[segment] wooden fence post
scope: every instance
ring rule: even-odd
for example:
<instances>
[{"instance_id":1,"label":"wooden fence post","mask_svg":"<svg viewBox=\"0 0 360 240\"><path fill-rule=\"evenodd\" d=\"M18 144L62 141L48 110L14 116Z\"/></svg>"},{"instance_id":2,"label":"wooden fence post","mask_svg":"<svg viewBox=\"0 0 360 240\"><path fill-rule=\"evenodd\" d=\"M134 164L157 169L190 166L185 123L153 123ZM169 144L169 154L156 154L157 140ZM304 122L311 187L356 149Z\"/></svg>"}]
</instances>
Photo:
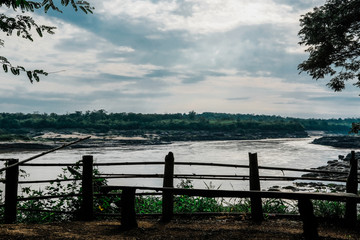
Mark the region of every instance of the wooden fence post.
<instances>
[{"instance_id":1,"label":"wooden fence post","mask_svg":"<svg viewBox=\"0 0 360 240\"><path fill-rule=\"evenodd\" d=\"M250 186L250 190L255 190L260 191L260 182L259 177L258 162L257 153L249 153L249 168ZM263 219L262 203L261 198L257 197L252 197L251 200L251 213L252 219L256 222L261 222Z\"/></svg>"},{"instance_id":2,"label":"wooden fence post","mask_svg":"<svg viewBox=\"0 0 360 240\"><path fill-rule=\"evenodd\" d=\"M129 230L138 227L136 219L135 204L135 195L136 189L134 188L124 188L123 190L122 188L121 201L121 230Z\"/></svg>"},{"instance_id":3,"label":"wooden fence post","mask_svg":"<svg viewBox=\"0 0 360 240\"><path fill-rule=\"evenodd\" d=\"M350 168L350 169L346 184L346 192L348 193L352 193L357 194L358 192L357 170L358 168L358 161L355 156L355 151L351 151ZM356 227L357 215L357 203L352 200L347 200L346 203L345 218L346 226L352 227Z\"/></svg>"},{"instance_id":4,"label":"wooden fence post","mask_svg":"<svg viewBox=\"0 0 360 240\"><path fill-rule=\"evenodd\" d=\"M173 196L172 192L168 191L163 191L162 198L162 217L161 221L164 222L168 222L172 219L173 213ZM173 188L174 163L174 156L172 152L169 152L167 156L165 158L164 177L163 182L163 187L169 187Z\"/></svg>"},{"instance_id":5,"label":"wooden fence post","mask_svg":"<svg viewBox=\"0 0 360 240\"><path fill-rule=\"evenodd\" d=\"M17 198L18 188L18 184L19 164L8 169L6 169L5 184L5 203L4 220L6 224L12 223L16 222L17 208ZM17 159L9 159L7 163L9 165L15 164L19 162L19 160Z\"/></svg>"},{"instance_id":6,"label":"wooden fence post","mask_svg":"<svg viewBox=\"0 0 360 240\"><path fill-rule=\"evenodd\" d=\"M307 240L314 240L319 239L318 233L317 229L318 225L317 221L313 212L313 206L311 200L309 199L303 198L305 199L300 199L298 200L298 204L299 212L303 222L303 229L304 239Z\"/></svg>"},{"instance_id":7,"label":"wooden fence post","mask_svg":"<svg viewBox=\"0 0 360 240\"><path fill-rule=\"evenodd\" d=\"M89 221L93 220L93 215L94 217L93 210L93 156L89 155L85 155L82 159L83 164L82 183L82 194L83 200L82 198L81 214L80 219L85 221Z\"/></svg>"}]
</instances>

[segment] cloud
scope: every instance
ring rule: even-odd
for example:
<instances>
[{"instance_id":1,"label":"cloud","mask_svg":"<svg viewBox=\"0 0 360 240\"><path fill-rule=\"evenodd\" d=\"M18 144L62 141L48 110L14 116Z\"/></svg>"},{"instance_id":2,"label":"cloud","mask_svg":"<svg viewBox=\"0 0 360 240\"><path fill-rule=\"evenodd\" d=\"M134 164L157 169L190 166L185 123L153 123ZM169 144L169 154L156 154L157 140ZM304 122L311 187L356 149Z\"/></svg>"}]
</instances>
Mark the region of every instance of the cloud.
<instances>
[{"instance_id":1,"label":"cloud","mask_svg":"<svg viewBox=\"0 0 360 240\"><path fill-rule=\"evenodd\" d=\"M308 56L298 44L299 17L317 5L321 5L325 0L271 0L267 1L259 0L111 0L93 2L96 8L93 15L85 15L66 8L63 15L52 11L47 14L36 12L31 15L41 23L57 26L56 34L52 36L48 35L31 42L15 37L4 37L6 41L1 53L17 65L22 65L34 69L44 69L52 73L47 77L43 77L39 83L31 85L23 74L20 78L7 74L1 74L0 96L2 101L0 105L2 111L51 112L69 112L77 110L83 111L97 109L118 112L188 112L192 110L199 112L215 111L220 112L272 114L303 116L353 114L357 97L358 88L348 87L344 93L334 93L325 86L326 81L315 82L305 74L298 75L297 65ZM344 97L347 93L350 97Z\"/></svg>"},{"instance_id":2,"label":"cloud","mask_svg":"<svg viewBox=\"0 0 360 240\"><path fill-rule=\"evenodd\" d=\"M290 0L272 0L277 4L287 5L289 6L293 9L300 10L306 12L310 11L310 10L316 6L320 6L324 4L327 1L325 0L298 0L294 1Z\"/></svg>"},{"instance_id":3,"label":"cloud","mask_svg":"<svg viewBox=\"0 0 360 240\"><path fill-rule=\"evenodd\" d=\"M317 102L321 102L325 103L328 102L333 102L335 99L340 105L340 103L346 105L351 105L358 106L360 99L358 96L343 96L339 95L336 93L335 92L333 96L314 96L310 98L307 99L310 101Z\"/></svg>"},{"instance_id":4,"label":"cloud","mask_svg":"<svg viewBox=\"0 0 360 240\"><path fill-rule=\"evenodd\" d=\"M159 31L177 31L175 30L187 31L193 34L205 34L217 32L225 32L240 26L244 26L264 24L292 24L296 19L291 6L283 4L279 5L272 1L251 0L245 0L241 1L235 0L181 0L177 1L171 0L163 1L137 0L115 0L110 3L105 1L98 5L99 10L105 18L115 17L119 19L127 19L135 24L144 21L148 21L156 26Z\"/></svg>"},{"instance_id":5,"label":"cloud","mask_svg":"<svg viewBox=\"0 0 360 240\"><path fill-rule=\"evenodd\" d=\"M236 97L232 98L228 98L225 100L234 101L243 101L250 100L250 98L248 97Z\"/></svg>"}]
</instances>

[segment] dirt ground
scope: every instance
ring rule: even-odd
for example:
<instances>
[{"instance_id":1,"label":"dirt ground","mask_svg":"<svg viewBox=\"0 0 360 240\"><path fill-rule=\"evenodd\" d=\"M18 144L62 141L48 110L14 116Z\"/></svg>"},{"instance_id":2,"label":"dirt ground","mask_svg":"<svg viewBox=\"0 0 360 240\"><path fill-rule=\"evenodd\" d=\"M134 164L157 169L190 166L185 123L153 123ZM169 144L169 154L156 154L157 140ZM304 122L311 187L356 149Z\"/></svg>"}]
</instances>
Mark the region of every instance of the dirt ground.
<instances>
[{"instance_id":1,"label":"dirt ground","mask_svg":"<svg viewBox=\"0 0 360 240\"><path fill-rule=\"evenodd\" d=\"M44 239L48 240L59 239L82 239L86 240L111 239L197 239L279 239L283 240L288 239L303 239L302 234L302 222L297 220L281 219L276 219L266 220L261 224L255 224L249 220L245 220L229 216L206 219L176 219L167 224L161 224L157 219L138 219L139 228L127 231L120 231L120 222L114 220L110 221L74 222L59 223L37 224L0 224L0 239L9 240L18 239L35 239L39 240ZM350 230L342 227L338 224L322 223L318 228L320 239L360 239L360 229Z\"/></svg>"}]
</instances>

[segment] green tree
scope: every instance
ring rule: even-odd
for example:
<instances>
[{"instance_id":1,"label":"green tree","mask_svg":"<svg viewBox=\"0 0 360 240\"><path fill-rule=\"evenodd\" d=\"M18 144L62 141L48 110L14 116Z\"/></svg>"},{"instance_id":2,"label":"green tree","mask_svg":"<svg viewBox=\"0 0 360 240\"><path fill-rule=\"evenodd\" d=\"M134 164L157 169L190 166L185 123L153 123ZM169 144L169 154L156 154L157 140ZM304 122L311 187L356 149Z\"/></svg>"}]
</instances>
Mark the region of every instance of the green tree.
<instances>
[{"instance_id":1,"label":"green tree","mask_svg":"<svg viewBox=\"0 0 360 240\"><path fill-rule=\"evenodd\" d=\"M308 59L298 65L298 69L302 72L307 72L312 78L317 80L329 76L331 77L327 85L335 91L342 91L345 87L345 82L349 80L356 80L355 86L360 87L360 4L360 0L327 0L324 6L316 7L311 11L301 16L300 23L301 29L298 34L301 40L298 44L307 46L306 52L310 53Z\"/></svg>"},{"instance_id":2,"label":"green tree","mask_svg":"<svg viewBox=\"0 0 360 240\"><path fill-rule=\"evenodd\" d=\"M324 5L313 9L313 11L307 13L301 17L300 22L301 29L299 35L301 40L298 44L307 46L306 51L310 53L308 59L298 65L300 72L306 71L313 79L319 80L327 76L331 77L327 85L335 91L342 91L345 87L345 82L349 80L355 80L354 86L360 87L360 0L327 0ZM358 133L360 129L360 123L353 123L351 132Z\"/></svg>"},{"instance_id":3,"label":"green tree","mask_svg":"<svg viewBox=\"0 0 360 240\"><path fill-rule=\"evenodd\" d=\"M52 0L31 1L25 0L2 0L0 3L0 7L9 9L14 11L21 10L22 14L14 16L9 16L4 13L0 14L0 30L9 36L14 35L28 40L33 41L32 32L35 31L41 37L45 34L54 34L54 30L57 27L38 24L32 17L24 15L27 12L33 12L37 10L44 10L46 14L49 9L55 11L62 12L62 10L56 6ZM23 66L15 66L11 64L6 57L0 55L0 65L1 63L5 72L10 72L15 75L20 75L21 71L25 72L31 83L35 80L40 81L39 75L48 75L48 73L43 70L36 69L32 70L25 69ZM93 7L86 1L65 0L61 0L61 5L65 7L69 5L76 11L79 9L86 13L92 13ZM0 47L4 47L5 43L3 39L0 39Z\"/></svg>"},{"instance_id":4,"label":"green tree","mask_svg":"<svg viewBox=\"0 0 360 240\"><path fill-rule=\"evenodd\" d=\"M196 116L196 112L192 110L192 112L191 110L188 114L188 118L191 120L195 120Z\"/></svg>"}]
</instances>

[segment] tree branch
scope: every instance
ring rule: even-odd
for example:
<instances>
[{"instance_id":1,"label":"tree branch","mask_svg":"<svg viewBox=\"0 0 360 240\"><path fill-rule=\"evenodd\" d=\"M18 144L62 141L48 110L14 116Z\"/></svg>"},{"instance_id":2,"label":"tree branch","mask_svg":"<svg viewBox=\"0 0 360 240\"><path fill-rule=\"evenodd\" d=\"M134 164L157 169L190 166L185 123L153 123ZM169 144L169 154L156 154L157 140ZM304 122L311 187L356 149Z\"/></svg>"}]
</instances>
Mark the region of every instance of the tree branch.
<instances>
[{"instance_id":1,"label":"tree branch","mask_svg":"<svg viewBox=\"0 0 360 240\"><path fill-rule=\"evenodd\" d=\"M43 25L38 25L30 16L18 15L15 17L9 17L4 14L0 14L0 30L4 32L10 37L15 31L16 36L33 41L31 30L35 29L38 35L42 38L43 33L54 34L55 27ZM33 12L37 9L44 9L45 13L50 9L63 13L54 3L53 0L30 1L26 0L4 0L0 2L0 7L7 6L5 7L11 8L15 11L19 9L23 12ZM4 56L0 56L0 65L2 65L3 69L6 73L10 72L15 75L20 75L20 71L26 72L27 76L31 83L40 80L39 75L47 76L49 74L42 70L27 70L21 66L14 67ZM92 12L94 8L87 1L77 0L79 1L71 0L61 0L60 4L66 8L70 4L75 11L80 9L87 14ZM4 46L4 41L0 38L0 46Z\"/></svg>"}]
</instances>

